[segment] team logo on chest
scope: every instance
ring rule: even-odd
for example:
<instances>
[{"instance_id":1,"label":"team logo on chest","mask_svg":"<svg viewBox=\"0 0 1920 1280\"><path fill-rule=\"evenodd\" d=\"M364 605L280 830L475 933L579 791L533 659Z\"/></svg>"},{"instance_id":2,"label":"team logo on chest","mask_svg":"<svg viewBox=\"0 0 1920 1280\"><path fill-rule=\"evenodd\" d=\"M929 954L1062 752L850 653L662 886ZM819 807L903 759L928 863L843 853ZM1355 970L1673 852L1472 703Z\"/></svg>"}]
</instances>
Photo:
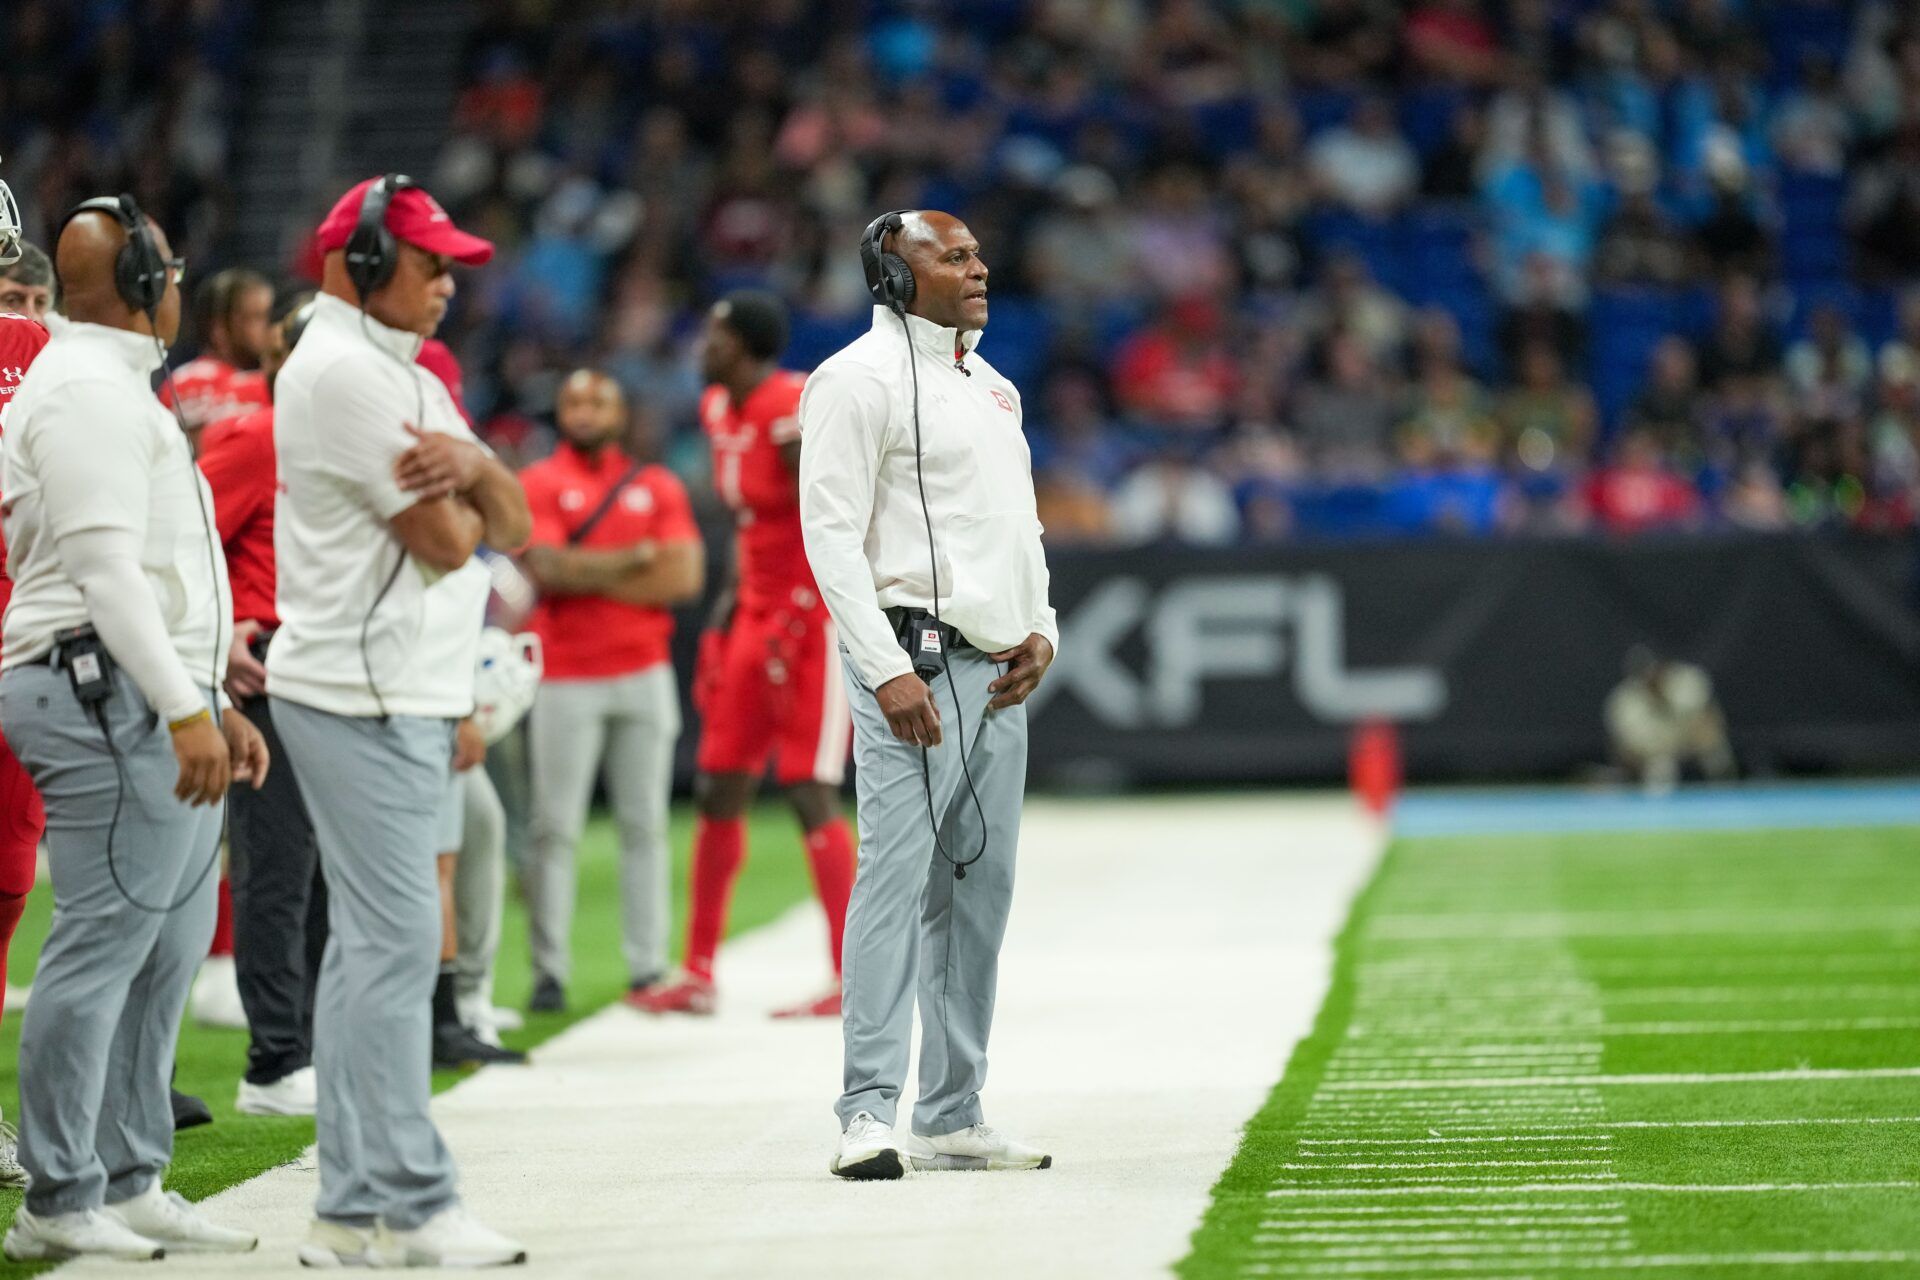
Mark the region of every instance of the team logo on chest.
<instances>
[{"instance_id":1,"label":"team logo on chest","mask_svg":"<svg viewBox=\"0 0 1920 1280\"><path fill-rule=\"evenodd\" d=\"M634 513L646 513L654 507L653 496L649 490L638 487L630 487L622 493L621 504L627 511Z\"/></svg>"},{"instance_id":2,"label":"team logo on chest","mask_svg":"<svg viewBox=\"0 0 1920 1280\"><path fill-rule=\"evenodd\" d=\"M586 504L586 498L584 493L577 489L568 489L562 491L559 497L559 504L564 511L576 511L582 509Z\"/></svg>"},{"instance_id":3,"label":"team logo on chest","mask_svg":"<svg viewBox=\"0 0 1920 1280\"><path fill-rule=\"evenodd\" d=\"M1013 404L1006 394L995 388L991 393L1001 409L1008 412L1013 412Z\"/></svg>"}]
</instances>

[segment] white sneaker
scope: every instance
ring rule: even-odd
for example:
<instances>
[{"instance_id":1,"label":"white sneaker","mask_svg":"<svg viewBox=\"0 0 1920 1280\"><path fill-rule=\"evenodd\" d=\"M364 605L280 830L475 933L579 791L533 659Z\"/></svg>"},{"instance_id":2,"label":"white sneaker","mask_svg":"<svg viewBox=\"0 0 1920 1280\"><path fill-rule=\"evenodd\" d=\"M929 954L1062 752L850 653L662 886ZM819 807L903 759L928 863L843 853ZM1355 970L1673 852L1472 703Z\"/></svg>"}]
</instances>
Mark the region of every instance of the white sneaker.
<instances>
[{"instance_id":1,"label":"white sneaker","mask_svg":"<svg viewBox=\"0 0 1920 1280\"><path fill-rule=\"evenodd\" d=\"M372 1250L377 1235L372 1227L364 1228L315 1218L310 1225L307 1237L298 1248L297 1255L302 1266L317 1269L333 1269L347 1267L365 1267L374 1265Z\"/></svg>"},{"instance_id":2,"label":"white sneaker","mask_svg":"<svg viewBox=\"0 0 1920 1280\"><path fill-rule=\"evenodd\" d=\"M203 960L191 992L190 1010L195 1020L207 1026L244 1030L248 1029L248 1023L238 990L235 963L232 956L209 956Z\"/></svg>"},{"instance_id":3,"label":"white sneaker","mask_svg":"<svg viewBox=\"0 0 1920 1280\"><path fill-rule=\"evenodd\" d=\"M18 1017L23 1015L30 998L31 988L15 986L8 982L5 986L5 1011Z\"/></svg>"},{"instance_id":4,"label":"white sneaker","mask_svg":"<svg viewBox=\"0 0 1920 1280\"><path fill-rule=\"evenodd\" d=\"M919 1171L948 1170L996 1171L1046 1169L1051 1167L1051 1156L1007 1138L986 1124L978 1124L946 1135L912 1135L907 1146L913 1167Z\"/></svg>"},{"instance_id":5,"label":"white sneaker","mask_svg":"<svg viewBox=\"0 0 1920 1280\"><path fill-rule=\"evenodd\" d=\"M258 1239L252 1232L219 1226L202 1215L197 1207L176 1192L164 1192L156 1180L141 1194L116 1204L107 1205L103 1212L140 1236L156 1241L167 1249L185 1253L244 1253L257 1249Z\"/></svg>"},{"instance_id":6,"label":"white sneaker","mask_svg":"<svg viewBox=\"0 0 1920 1280\"><path fill-rule=\"evenodd\" d=\"M455 1205L439 1212L415 1229L397 1232L382 1224L369 1256L372 1265L385 1268L414 1267L475 1268L525 1264L528 1254L523 1246L478 1222L463 1206Z\"/></svg>"},{"instance_id":7,"label":"white sneaker","mask_svg":"<svg viewBox=\"0 0 1920 1280\"><path fill-rule=\"evenodd\" d=\"M839 1177L854 1180L894 1180L903 1177L907 1169L907 1163L891 1126L880 1122L866 1111L855 1114L842 1134L837 1151L830 1164L830 1172Z\"/></svg>"},{"instance_id":8,"label":"white sneaker","mask_svg":"<svg viewBox=\"0 0 1920 1280\"><path fill-rule=\"evenodd\" d=\"M259 1116L313 1116L317 1109L317 1082L314 1067L308 1066L296 1070L269 1084L254 1084L243 1079L239 1086L235 1106L237 1111L243 1114Z\"/></svg>"},{"instance_id":9,"label":"white sneaker","mask_svg":"<svg viewBox=\"0 0 1920 1280\"><path fill-rule=\"evenodd\" d=\"M8 1260L18 1262L64 1260L83 1256L104 1257L135 1262L164 1259L166 1251L162 1243L135 1232L117 1218L97 1209L42 1216L34 1215L22 1207L17 1210L0 1250Z\"/></svg>"},{"instance_id":10,"label":"white sneaker","mask_svg":"<svg viewBox=\"0 0 1920 1280\"><path fill-rule=\"evenodd\" d=\"M516 1011L493 1005L487 992L476 992L456 997L456 1008L461 1022L484 1040L497 1044L499 1033L518 1031L524 1027L524 1018Z\"/></svg>"},{"instance_id":11,"label":"white sneaker","mask_svg":"<svg viewBox=\"0 0 1920 1280\"><path fill-rule=\"evenodd\" d=\"M18 1143L17 1132L11 1124L0 1120L0 1186L22 1188L27 1185L27 1173L18 1158Z\"/></svg>"}]
</instances>

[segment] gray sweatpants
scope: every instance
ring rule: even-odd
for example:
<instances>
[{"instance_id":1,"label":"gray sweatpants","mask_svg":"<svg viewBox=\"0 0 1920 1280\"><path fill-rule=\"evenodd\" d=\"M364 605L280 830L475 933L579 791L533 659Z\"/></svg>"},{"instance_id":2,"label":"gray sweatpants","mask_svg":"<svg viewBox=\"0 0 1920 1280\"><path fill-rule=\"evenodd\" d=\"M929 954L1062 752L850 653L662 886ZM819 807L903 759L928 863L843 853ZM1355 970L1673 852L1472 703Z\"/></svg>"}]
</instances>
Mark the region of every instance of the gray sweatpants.
<instances>
[{"instance_id":1,"label":"gray sweatpants","mask_svg":"<svg viewBox=\"0 0 1920 1280\"><path fill-rule=\"evenodd\" d=\"M453 721L418 717L348 718L272 697L271 714L308 802L329 892L329 939L319 978L314 1025L314 1062L318 1079L319 1218L357 1225L383 1220L396 1230L410 1229L457 1201L454 1164L429 1115L431 1063L431 998L438 970L442 920L436 866L437 819L451 764Z\"/></svg>"},{"instance_id":2,"label":"gray sweatpants","mask_svg":"<svg viewBox=\"0 0 1920 1280\"><path fill-rule=\"evenodd\" d=\"M490 1003L494 963L499 941L503 903L506 819L500 798L486 769L477 767L458 775L464 815L454 882L457 946L456 993L460 996Z\"/></svg>"},{"instance_id":3,"label":"gray sweatpants","mask_svg":"<svg viewBox=\"0 0 1920 1280\"><path fill-rule=\"evenodd\" d=\"M670 663L662 663L631 675L603 680L559 680L542 683L530 714L529 744L533 782L532 862L527 875L532 953L535 971L564 982L570 973L569 939L576 894L575 856L596 780L603 766L620 839L624 959L633 980L657 976L666 969L669 896L668 817L673 749L681 728L677 689Z\"/></svg>"},{"instance_id":4,"label":"gray sweatpants","mask_svg":"<svg viewBox=\"0 0 1920 1280\"><path fill-rule=\"evenodd\" d=\"M926 752L932 813L940 815L940 842L955 862L966 862L981 851L984 813L985 851L959 882L935 844L920 750L895 739L869 689L843 651L852 704L860 850L843 943L844 1091L836 1107L842 1126L862 1110L893 1125L908 1066L916 987L922 1032L918 1094L911 1128L922 1134L944 1134L978 1123L997 979L998 954L1009 914L1026 771L1027 720L1024 706L987 713L987 684L1003 670L973 649L951 657L961 712L944 675L931 686L943 725L942 745ZM971 792L961 765L960 722L963 711Z\"/></svg>"},{"instance_id":5,"label":"gray sweatpants","mask_svg":"<svg viewBox=\"0 0 1920 1280\"><path fill-rule=\"evenodd\" d=\"M31 1176L26 1208L41 1215L91 1209L137 1196L158 1180L171 1157L174 1134L168 1088L181 1020L191 982L212 937L217 879L216 854L223 806L192 808L173 797L179 770L167 730L123 671L106 712L124 773L124 787L99 725L77 702L65 671L27 664L0 676L0 727L44 799L54 912L24 1019L20 1049L21 1159Z\"/></svg>"}]
</instances>

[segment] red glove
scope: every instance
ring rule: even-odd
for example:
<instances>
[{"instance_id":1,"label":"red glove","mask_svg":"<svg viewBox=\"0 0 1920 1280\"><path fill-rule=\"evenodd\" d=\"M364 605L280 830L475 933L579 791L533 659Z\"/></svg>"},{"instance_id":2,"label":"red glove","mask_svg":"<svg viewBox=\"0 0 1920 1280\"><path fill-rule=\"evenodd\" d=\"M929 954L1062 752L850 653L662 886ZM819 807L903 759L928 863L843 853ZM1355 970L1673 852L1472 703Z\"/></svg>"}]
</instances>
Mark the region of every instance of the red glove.
<instances>
[{"instance_id":1,"label":"red glove","mask_svg":"<svg viewBox=\"0 0 1920 1280\"><path fill-rule=\"evenodd\" d=\"M698 650L692 686L692 700L696 711L704 717L718 688L724 661L727 633L718 629L708 629L703 633Z\"/></svg>"}]
</instances>

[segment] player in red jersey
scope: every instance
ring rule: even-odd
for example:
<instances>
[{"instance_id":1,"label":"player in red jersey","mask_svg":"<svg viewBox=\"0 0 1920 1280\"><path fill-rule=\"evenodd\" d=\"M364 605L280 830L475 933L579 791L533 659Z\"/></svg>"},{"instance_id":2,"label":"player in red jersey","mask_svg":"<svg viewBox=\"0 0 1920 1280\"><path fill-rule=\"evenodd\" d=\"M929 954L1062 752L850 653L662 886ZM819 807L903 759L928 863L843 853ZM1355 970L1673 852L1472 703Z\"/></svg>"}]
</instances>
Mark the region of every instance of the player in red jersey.
<instances>
[{"instance_id":1,"label":"player in red jersey","mask_svg":"<svg viewBox=\"0 0 1920 1280\"><path fill-rule=\"evenodd\" d=\"M851 724L834 629L806 561L799 521L797 406L805 375L777 368L786 341L787 319L783 305L770 295L750 291L731 294L710 311L702 354L702 374L709 384L699 411L711 447L715 487L737 518L733 583L722 596L701 645L694 697L702 722L696 791L699 812L693 849L689 934L682 978L631 996L630 1003L650 1012L709 1013L714 1007L713 959L724 929L732 887L745 857L744 813L770 763L804 830L807 855L828 922L835 983L831 992L775 1016L838 1016L841 943L855 865L853 834L837 800L850 744Z\"/></svg>"},{"instance_id":2,"label":"player in red jersey","mask_svg":"<svg viewBox=\"0 0 1920 1280\"><path fill-rule=\"evenodd\" d=\"M204 351L200 356L174 371L170 387L163 384L159 397L172 408L177 394L179 416L197 453L200 433L212 424L263 408L270 403L265 375L260 367L270 339L273 287L263 275L240 267L215 273L195 295L194 328Z\"/></svg>"},{"instance_id":3,"label":"player in red jersey","mask_svg":"<svg viewBox=\"0 0 1920 1280\"><path fill-rule=\"evenodd\" d=\"M35 880L37 852L46 821L42 800L27 773L0 736L0 1008L4 1007L6 960L11 940ZM10 312L0 312L0 432L4 432L6 415L14 393L26 371L51 337L37 319ZM10 193L0 181L0 269L19 263L30 247L20 241ZM27 1177L18 1160L12 1128L0 1125L0 1186L23 1187ZM4 613L13 586L5 571L6 555L4 540L0 538L0 613ZM4 495L0 495L0 509L4 509Z\"/></svg>"}]
</instances>

